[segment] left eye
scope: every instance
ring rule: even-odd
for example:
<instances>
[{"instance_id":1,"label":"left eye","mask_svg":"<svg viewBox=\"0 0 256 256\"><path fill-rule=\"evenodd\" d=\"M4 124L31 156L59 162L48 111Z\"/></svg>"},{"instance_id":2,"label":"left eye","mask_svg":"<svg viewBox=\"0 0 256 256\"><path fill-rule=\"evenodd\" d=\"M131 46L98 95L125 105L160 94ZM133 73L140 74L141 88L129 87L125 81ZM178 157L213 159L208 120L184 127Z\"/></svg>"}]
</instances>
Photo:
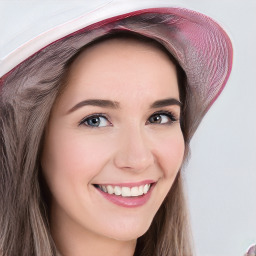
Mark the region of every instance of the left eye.
<instances>
[{"instance_id":1,"label":"left eye","mask_svg":"<svg viewBox=\"0 0 256 256\"><path fill-rule=\"evenodd\" d=\"M85 124L86 126L93 127L105 127L109 125L110 123L106 117L102 116L90 116L83 120L80 124Z\"/></svg>"},{"instance_id":2,"label":"left eye","mask_svg":"<svg viewBox=\"0 0 256 256\"><path fill-rule=\"evenodd\" d=\"M170 113L158 113L153 115L148 119L149 123L154 124L170 124L178 120Z\"/></svg>"}]
</instances>

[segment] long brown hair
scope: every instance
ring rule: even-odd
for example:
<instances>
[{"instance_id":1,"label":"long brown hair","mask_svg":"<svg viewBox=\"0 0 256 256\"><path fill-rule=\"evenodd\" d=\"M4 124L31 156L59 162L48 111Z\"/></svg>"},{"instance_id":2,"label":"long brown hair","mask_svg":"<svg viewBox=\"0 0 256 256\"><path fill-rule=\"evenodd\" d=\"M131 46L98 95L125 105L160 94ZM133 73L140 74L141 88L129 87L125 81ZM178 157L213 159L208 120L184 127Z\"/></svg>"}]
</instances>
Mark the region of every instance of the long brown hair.
<instances>
[{"instance_id":1,"label":"long brown hair","mask_svg":"<svg viewBox=\"0 0 256 256\"><path fill-rule=\"evenodd\" d=\"M53 105L65 86L70 65L73 61L85 47L89 47L86 41L78 43L83 36L78 34L59 41L38 52L12 71L7 78L2 81L0 105L1 109L0 118L1 145L0 196L0 256L32 256L46 256L57 255L57 249L51 236L49 224L49 209L48 205L49 193L42 174L40 163L40 157L43 144L44 132ZM134 256L191 256L192 254L188 216L183 189L182 173L180 170L173 185L156 215L149 229L142 237L138 238ZM128 36L152 44L166 52L177 68L181 101L183 101L181 127L183 132L186 148L185 155L188 155L189 131L186 97L188 90L186 83L186 75L177 62L161 44L149 38L129 33L118 33L114 35L103 37L89 44L94 44L107 38ZM72 48L69 43L73 42Z\"/></svg>"}]
</instances>

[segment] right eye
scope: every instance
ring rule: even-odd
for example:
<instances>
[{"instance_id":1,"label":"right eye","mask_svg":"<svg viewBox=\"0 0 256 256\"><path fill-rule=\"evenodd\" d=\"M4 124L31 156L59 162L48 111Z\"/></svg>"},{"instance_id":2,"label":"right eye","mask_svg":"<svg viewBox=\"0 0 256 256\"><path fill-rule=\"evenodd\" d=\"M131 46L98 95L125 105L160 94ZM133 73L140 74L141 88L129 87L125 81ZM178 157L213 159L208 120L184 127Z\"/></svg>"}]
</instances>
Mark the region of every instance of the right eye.
<instances>
[{"instance_id":1,"label":"right eye","mask_svg":"<svg viewBox=\"0 0 256 256\"><path fill-rule=\"evenodd\" d=\"M105 116L99 115L93 115L88 117L87 117L81 121L79 125L83 125L83 124L89 127L93 127L91 128L98 127L105 127L111 125L111 124Z\"/></svg>"}]
</instances>

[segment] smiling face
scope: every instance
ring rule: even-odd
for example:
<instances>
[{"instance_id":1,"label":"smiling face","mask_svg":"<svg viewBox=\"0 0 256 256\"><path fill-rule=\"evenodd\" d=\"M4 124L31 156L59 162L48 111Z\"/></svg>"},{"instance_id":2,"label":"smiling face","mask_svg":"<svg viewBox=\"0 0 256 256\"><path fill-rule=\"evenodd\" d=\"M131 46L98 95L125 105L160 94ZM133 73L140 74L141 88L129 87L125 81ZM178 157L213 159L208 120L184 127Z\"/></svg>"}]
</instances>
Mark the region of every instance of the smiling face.
<instances>
[{"instance_id":1,"label":"smiling face","mask_svg":"<svg viewBox=\"0 0 256 256\"><path fill-rule=\"evenodd\" d=\"M51 210L51 228L55 239L62 243L66 238L83 236L87 238L92 237L111 239L122 241L134 241L146 232L150 225L152 220L172 185L182 163L184 152L184 141L179 121L180 116L179 93L175 67L166 54L154 46L134 40L112 39L93 46L82 52L71 66L66 87L54 105L45 134L44 145L41 162L44 175L52 195Z\"/></svg>"}]
</instances>

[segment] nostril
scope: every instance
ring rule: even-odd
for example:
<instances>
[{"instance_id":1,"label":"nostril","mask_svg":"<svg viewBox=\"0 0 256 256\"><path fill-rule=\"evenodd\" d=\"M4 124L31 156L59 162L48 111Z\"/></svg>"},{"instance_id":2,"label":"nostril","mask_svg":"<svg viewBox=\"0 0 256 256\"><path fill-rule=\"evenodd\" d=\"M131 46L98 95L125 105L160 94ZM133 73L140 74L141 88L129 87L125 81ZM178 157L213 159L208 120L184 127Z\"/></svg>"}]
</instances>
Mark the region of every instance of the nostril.
<instances>
[{"instance_id":1,"label":"nostril","mask_svg":"<svg viewBox=\"0 0 256 256\"><path fill-rule=\"evenodd\" d=\"M115 153L114 160L115 165L119 168L127 170L138 170L136 171L144 170L154 162L154 158L151 146L149 145L149 141L145 134L137 127L130 127L130 129L125 131L120 138L117 150Z\"/></svg>"}]
</instances>

